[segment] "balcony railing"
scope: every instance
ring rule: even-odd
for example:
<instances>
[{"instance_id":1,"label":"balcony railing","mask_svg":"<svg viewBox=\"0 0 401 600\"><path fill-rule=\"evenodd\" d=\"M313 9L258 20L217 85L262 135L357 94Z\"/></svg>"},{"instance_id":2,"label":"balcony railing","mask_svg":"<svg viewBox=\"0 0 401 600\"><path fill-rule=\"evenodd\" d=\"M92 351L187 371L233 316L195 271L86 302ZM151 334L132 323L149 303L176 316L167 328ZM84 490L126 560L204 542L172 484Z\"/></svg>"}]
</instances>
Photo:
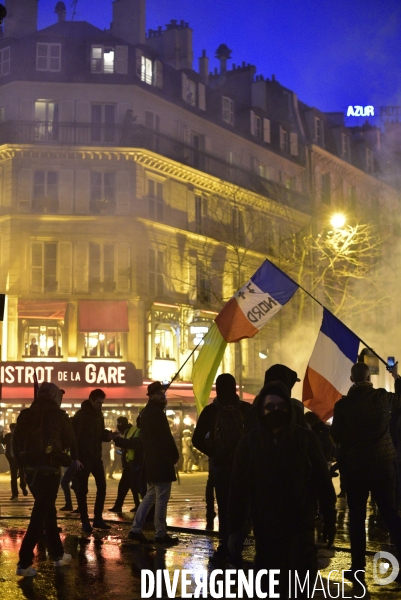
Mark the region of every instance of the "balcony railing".
<instances>
[{"instance_id":1,"label":"balcony railing","mask_svg":"<svg viewBox=\"0 0 401 600\"><path fill-rule=\"evenodd\" d=\"M308 196L289 189L278 183L265 178L252 171L236 165L229 163L223 159L163 134L146 128L140 125L133 125L130 129L124 128L120 125L81 123L63 123L32 121L5 121L0 124L0 144L50 144L70 146L114 146L119 147L142 148L149 150L254 192L283 204L307 213L311 213L311 202Z\"/></svg>"}]
</instances>

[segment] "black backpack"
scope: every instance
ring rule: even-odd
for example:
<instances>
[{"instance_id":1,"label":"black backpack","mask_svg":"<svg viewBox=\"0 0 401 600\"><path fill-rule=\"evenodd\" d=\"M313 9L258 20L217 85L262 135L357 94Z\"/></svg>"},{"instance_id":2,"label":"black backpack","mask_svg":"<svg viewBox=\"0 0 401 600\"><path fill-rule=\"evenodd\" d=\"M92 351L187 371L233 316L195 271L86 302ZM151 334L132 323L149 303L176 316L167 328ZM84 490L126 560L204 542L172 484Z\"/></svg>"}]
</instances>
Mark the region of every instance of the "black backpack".
<instances>
[{"instance_id":1,"label":"black backpack","mask_svg":"<svg viewBox=\"0 0 401 600\"><path fill-rule=\"evenodd\" d=\"M217 462L224 463L233 463L235 452L238 444L244 434L244 418L238 406L230 404L219 407L215 423L213 444L214 450L214 458Z\"/></svg>"},{"instance_id":2,"label":"black backpack","mask_svg":"<svg viewBox=\"0 0 401 600\"><path fill-rule=\"evenodd\" d=\"M17 426L14 433L15 444L19 459L23 466L40 466L44 465L53 466L69 466L71 460L69 456L63 451L61 442L60 433L56 423L44 424L46 412L31 411L31 409L27 409L19 415L17 422Z\"/></svg>"}]
</instances>

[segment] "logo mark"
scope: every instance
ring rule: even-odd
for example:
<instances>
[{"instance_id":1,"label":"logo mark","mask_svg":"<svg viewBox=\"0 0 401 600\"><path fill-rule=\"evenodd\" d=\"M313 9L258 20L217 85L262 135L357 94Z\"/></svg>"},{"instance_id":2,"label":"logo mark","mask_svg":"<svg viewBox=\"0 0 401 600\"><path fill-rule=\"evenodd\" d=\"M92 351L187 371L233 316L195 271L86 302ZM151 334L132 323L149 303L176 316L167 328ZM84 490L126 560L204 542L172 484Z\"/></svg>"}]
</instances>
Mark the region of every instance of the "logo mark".
<instances>
[{"instance_id":1,"label":"logo mark","mask_svg":"<svg viewBox=\"0 0 401 600\"><path fill-rule=\"evenodd\" d=\"M373 561L373 578L376 584L383 585L387 585L391 583L395 580L398 575L400 570L398 561L390 552L380 551L375 554ZM386 577L382 577L382 575L385 575L389 570L391 566L392 568L391 574Z\"/></svg>"}]
</instances>

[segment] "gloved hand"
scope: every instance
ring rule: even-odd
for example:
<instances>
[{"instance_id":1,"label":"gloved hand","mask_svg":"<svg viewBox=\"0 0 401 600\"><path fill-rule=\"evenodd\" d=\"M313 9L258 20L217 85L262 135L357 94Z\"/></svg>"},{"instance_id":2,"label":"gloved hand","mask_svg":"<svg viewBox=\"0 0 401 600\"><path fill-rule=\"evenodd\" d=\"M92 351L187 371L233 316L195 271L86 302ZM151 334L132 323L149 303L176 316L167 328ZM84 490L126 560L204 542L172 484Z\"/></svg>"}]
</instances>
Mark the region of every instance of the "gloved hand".
<instances>
[{"instance_id":1,"label":"gloved hand","mask_svg":"<svg viewBox=\"0 0 401 600\"><path fill-rule=\"evenodd\" d=\"M334 518L332 516L324 518L323 530L322 531L323 537L323 541L327 543L327 548L329 548L333 545L335 537L336 531L336 517L334 513Z\"/></svg>"},{"instance_id":2,"label":"gloved hand","mask_svg":"<svg viewBox=\"0 0 401 600\"><path fill-rule=\"evenodd\" d=\"M237 531L229 535L228 543L228 547L230 555L234 558L240 558L242 553L244 537L242 531Z\"/></svg>"}]
</instances>

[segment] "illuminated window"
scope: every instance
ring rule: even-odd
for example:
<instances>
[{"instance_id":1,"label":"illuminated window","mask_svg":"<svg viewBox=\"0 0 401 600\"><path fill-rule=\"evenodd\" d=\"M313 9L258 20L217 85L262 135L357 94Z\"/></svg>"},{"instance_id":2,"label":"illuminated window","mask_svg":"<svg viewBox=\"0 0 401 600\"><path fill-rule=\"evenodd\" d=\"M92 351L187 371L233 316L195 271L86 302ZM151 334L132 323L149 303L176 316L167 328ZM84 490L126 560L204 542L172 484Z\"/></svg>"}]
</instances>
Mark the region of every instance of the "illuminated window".
<instances>
[{"instance_id":1,"label":"illuminated window","mask_svg":"<svg viewBox=\"0 0 401 600\"><path fill-rule=\"evenodd\" d=\"M115 52L113 47L98 46L93 45L91 49L91 69L92 73L102 73L109 74L114 73L114 62Z\"/></svg>"},{"instance_id":2,"label":"illuminated window","mask_svg":"<svg viewBox=\"0 0 401 600\"><path fill-rule=\"evenodd\" d=\"M84 334L84 357L117 357L121 358L122 355L121 350L121 333L117 332L108 333L100 332L89 332Z\"/></svg>"},{"instance_id":3,"label":"illuminated window","mask_svg":"<svg viewBox=\"0 0 401 600\"><path fill-rule=\"evenodd\" d=\"M154 345L154 357L157 359L174 359L174 335L171 329L168 328L164 329L159 328L155 330Z\"/></svg>"},{"instance_id":4,"label":"illuminated window","mask_svg":"<svg viewBox=\"0 0 401 600\"><path fill-rule=\"evenodd\" d=\"M56 72L61 70L61 44L47 43L37 43L36 50L36 69L40 71L51 71Z\"/></svg>"},{"instance_id":5,"label":"illuminated window","mask_svg":"<svg viewBox=\"0 0 401 600\"><path fill-rule=\"evenodd\" d=\"M149 218L162 222L163 220L164 200L163 187L163 183L148 179L148 196Z\"/></svg>"},{"instance_id":6,"label":"illuminated window","mask_svg":"<svg viewBox=\"0 0 401 600\"><path fill-rule=\"evenodd\" d=\"M141 81L142 81L150 85L154 84L153 83L153 64L152 60L142 55L141 58Z\"/></svg>"},{"instance_id":7,"label":"illuminated window","mask_svg":"<svg viewBox=\"0 0 401 600\"><path fill-rule=\"evenodd\" d=\"M34 212L53 213L57 213L59 208L58 189L58 171L35 171L33 181L32 208Z\"/></svg>"},{"instance_id":8,"label":"illuminated window","mask_svg":"<svg viewBox=\"0 0 401 600\"><path fill-rule=\"evenodd\" d=\"M164 262L165 264L164 256L164 252L159 250L149 249L148 259L149 295L152 297L163 297L164 293Z\"/></svg>"},{"instance_id":9,"label":"illuminated window","mask_svg":"<svg viewBox=\"0 0 401 600\"><path fill-rule=\"evenodd\" d=\"M37 100L35 103L35 141L47 141L58 140L59 128L59 104L51 100Z\"/></svg>"},{"instance_id":10,"label":"illuminated window","mask_svg":"<svg viewBox=\"0 0 401 600\"><path fill-rule=\"evenodd\" d=\"M234 101L230 98L223 96L223 100L222 98L223 104L222 108L223 110L223 121L231 125L235 124L234 123Z\"/></svg>"},{"instance_id":11,"label":"illuminated window","mask_svg":"<svg viewBox=\"0 0 401 600\"><path fill-rule=\"evenodd\" d=\"M24 332L24 357L62 357L62 335L61 328L56 325L28 325Z\"/></svg>"},{"instance_id":12,"label":"illuminated window","mask_svg":"<svg viewBox=\"0 0 401 600\"><path fill-rule=\"evenodd\" d=\"M0 50L0 76L4 76L9 74L10 72L10 47L7 47Z\"/></svg>"}]
</instances>

